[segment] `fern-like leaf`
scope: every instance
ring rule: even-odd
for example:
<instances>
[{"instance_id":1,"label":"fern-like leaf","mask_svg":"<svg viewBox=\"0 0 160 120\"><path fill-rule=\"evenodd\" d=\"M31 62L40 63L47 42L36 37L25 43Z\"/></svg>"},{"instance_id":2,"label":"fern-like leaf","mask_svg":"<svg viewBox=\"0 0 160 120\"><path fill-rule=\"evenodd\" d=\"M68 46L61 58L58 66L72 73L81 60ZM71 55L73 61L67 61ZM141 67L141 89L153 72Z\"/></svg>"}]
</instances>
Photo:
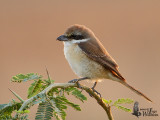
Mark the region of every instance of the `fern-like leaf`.
<instances>
[{"instance_id":1,"label":"fern-like leaf","mask_svg":"<svg viewBox=\"0 0 160 120\"><path fill-rule=\"evenodd\" d=\"M55 97L58 99L62 101L66 104L70 106L76 110L78 111L82 111L81 110L80 106L69 101L68 100L65 96L60 96L62 97Z\"/></svg>"},{"instance_id":2,"label":"fern-like leaf","mask_svg":"<svg viewBox=\"0 0 160 120\"><path fill-rule=\"evenodd\" d=\"M50 103L46 102L43 102L39 104L35 119L36 120L51 120L51 119L53 116L53 108Z\"/></svg>"},{"instance_id":3,"label":"fern-like leaf","mask_svg":"<svg viewBox=\"0 0 160 120\"><path fill-rule=\"evenodd\" d=\"M68 95L77 88L73 87L67 87L69 88L65 88L64 90Z\"/></svg>"},{"instance_id":4,"label":"fern-like leaf","mask_svg":"<svg viewBox=\"0 0 160 120\"><path fill-rule=\"evenodd\" d=\"M126 98L127 99L122 98L120 99L119 99L113 103L116 104L130 104L134 102L132 99Z\"/></svg>"},{"instance_id":5,"label":"fern-like leaf","mask_svg":"<svg viewBox=\"0 0 160 120\"><path fill-rule=\"evenodd\" d=\"M42 91L43 83L42 85L43 82L40 78L39 80L35 80L31 85L28 90L28 98L29 98L37 94L41 91Z\"/></svg>"},{"instance_id":6,"label":"fern-like leaf","mask_svg":"<svg viewBox=\"0 0 160 120\"><path fill-rule=\"evenodd\" d=\"M126 112L132 112L132 110L123 106L119 105L115 105L116 108L117 106L117 108L122 110Z\"/></svg>"},{"instance_id":7,"label":"fern-like leaf","mask_svg":"<svg viewBox=\"0 0 160 120\"><path fill-rule=\"evenodd\" d=\"M122 98L120 99L118 99L118 100L114 102L113 106L117 107L117 108L122 110L126 112L131 112L132 110L123 106L119 105L120 104L130 104L134 102L132 99L126 98L127 99Z\"/></svg>"},{"instance_id":8,"label":"fern-like leaf","mask_svg":"<svg viewBox=\"0 0 160 120\"><path fill-rule=\"evenodd\" d=\"M54 97L50 100L52 100L52 103L53 101L55 105L54 106L55 110L54 108L54 116L55 116L57 120L65 120L66 116L66 112L63 110L67 109L66 103L60 99L58 98L60 97Z\"/></svg>"},{"instance_id":9,"label":"fern-like leaf","mask_svg":"<svg viewBox=\"0 0 160 120\"><path fill-rule=\"evenodd\" d=\"M11 82L15 82L19 83L24 82L31 80L36 80L42 78L42 76L40 76L37 74L31 73L27 73L29 74L19 74L17 75L12 77Z\"/></svg>"},{"instance_id":10,"label":"fern-like leaf","mask_svg":"<svg viewBox=\"0 0 160 120\"><path fill-rule=\"evenodd\" d=\"M86 98L81 92L80 90L79 92L79 90L75 88L76 89L72 91L72 95L74 96L83 102L85 101L83 100L87 100L87 96Z\"/></svg>"},{"instance_id":11,"label":"fern-like leaf","mask_svg":"<svg viewBox=\"0 0 160 120\"><path fill-rule=\"evenodd\" d=\"M25 115L18 117L18 120L29 120L28 117L28 115Z\"/></svg>"},{"instance_id":12,"label":"fern-like leaf","mask_svg":"<svg viewBox=\"0 0 160 120\"><path fill-rule=\"evenodd\" d=\"M4 116L11 116L12 112L19 109L21 107L22 103L15 102L13 99L12 101L7 104L0 104L0 118Z\"/></svg>"},{"instance_id":13,"label":"fern-like leaf","mask_svg":"<svg viewBox=\"0 0 160 120\"><path fill-rule=\"evenodd\" d=\"M74 87L67 87L69 88L65 88L65 92L69 95L70 93L77 98L83 102L85 101L83 100L87 100L87 97L82 94L83 93L76 88Z\"/></svg>"}]
</instances>

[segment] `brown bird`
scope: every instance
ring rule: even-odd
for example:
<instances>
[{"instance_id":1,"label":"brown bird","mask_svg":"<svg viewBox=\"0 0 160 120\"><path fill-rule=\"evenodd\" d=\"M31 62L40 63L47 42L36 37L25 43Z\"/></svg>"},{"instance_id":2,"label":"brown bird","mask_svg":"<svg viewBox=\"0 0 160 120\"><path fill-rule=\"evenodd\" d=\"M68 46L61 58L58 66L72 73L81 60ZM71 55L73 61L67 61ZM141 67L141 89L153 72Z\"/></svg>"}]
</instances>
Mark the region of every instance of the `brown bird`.
<instances>
[{"instance_id":1,"label":"brown bird","mask_svg":"<svg viewBox=\"0 0 160 120\"><path fill-rule=\"evenodd\" d=\"M94 89L98 81L102 79L108 79L119 82L120 83L127 87L139 95L143 97L149 101L152 102L149 98L145 95L128 84L124 78L123 78L118 69L118 66L114 59L112 58L104 47L98 39L90 29L82 25L80 25L76 24L68 28L65 33L57 38L57 40L62 41L63 41L64 45L64 54L70 66L75 73L76 75L80 77L81 78L76 80L78 81L88 79L96 82L92 88L96 93Z\"/></svg>"}]
</instances>

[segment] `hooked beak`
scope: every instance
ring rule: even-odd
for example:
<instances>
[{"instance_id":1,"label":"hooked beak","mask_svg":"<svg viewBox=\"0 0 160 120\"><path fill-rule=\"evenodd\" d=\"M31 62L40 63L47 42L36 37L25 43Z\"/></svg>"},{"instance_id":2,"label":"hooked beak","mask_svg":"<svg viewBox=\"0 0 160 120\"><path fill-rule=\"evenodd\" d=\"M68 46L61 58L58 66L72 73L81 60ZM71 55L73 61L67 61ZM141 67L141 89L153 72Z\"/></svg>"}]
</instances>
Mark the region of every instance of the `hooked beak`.
<instances>
[{"instance_id":1,"label":"hooked beak","mask_svg":"<svg viewBox=\"0 0 160 120\"><path fill-rule=\"evenodd\" d=\"M58 37L57 40L62 41L68 41L68 40L67 36L63 35L62 35Z\"/></svg>"}]
</instances>

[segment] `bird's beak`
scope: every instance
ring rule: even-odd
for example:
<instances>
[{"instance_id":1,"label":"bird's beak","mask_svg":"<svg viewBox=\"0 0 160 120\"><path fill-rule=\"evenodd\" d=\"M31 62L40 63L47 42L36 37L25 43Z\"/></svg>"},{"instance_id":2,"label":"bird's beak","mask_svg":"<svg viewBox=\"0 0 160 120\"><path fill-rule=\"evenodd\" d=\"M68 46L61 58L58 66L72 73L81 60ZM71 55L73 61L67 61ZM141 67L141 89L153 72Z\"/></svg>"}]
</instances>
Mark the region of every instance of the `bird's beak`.
<instances>
[{"instance_id":1,"label":"bird's beak","mask_svg":"<svg viewBox=\"0 0 160 120\"><path fill-rule=\"evenodd\" d=\"M68 41L68 39L66 35L62 35L58 37L57 40L62 41Z\"/></svg>"}]
</instances>

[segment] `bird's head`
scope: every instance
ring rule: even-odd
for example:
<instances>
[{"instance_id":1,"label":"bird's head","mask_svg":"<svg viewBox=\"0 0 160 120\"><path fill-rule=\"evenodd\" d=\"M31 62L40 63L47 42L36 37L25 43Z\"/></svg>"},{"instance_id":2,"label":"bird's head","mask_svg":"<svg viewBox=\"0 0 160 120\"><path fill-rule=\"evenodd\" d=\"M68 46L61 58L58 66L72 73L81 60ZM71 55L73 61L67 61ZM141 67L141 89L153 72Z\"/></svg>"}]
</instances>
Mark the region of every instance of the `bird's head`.
<instances>
[{"instance_id":1,"label":"bird's head","mask_svg":"<svg viewBox=\"0 0 160 120\"><path fill-rule=\"evenodd\" d=\"M83 25L80 25L76 24L74 25L73 25L67 29L65 33L57 38L57 40L66 42L69 41L73 41L75 43L85 42L86 41L91 40L91 38L95 37L93 32L89 29Z\"/></svg>"}]
</instances>

